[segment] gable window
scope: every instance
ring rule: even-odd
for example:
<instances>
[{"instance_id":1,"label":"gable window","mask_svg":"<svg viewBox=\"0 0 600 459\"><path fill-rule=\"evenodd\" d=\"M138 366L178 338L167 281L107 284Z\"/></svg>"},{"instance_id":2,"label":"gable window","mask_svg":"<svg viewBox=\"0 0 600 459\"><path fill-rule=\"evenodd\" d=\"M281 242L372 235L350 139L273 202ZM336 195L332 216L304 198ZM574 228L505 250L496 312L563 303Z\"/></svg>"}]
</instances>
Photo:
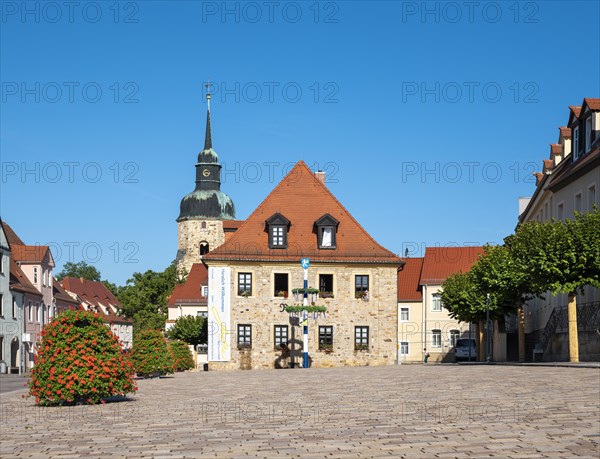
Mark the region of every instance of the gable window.
<instances>
[{"instance_id":1,"label":"gable window","mask_svg":"<svg viewBox=\"0 0 600 459\"><path fill-rule=\"evenodd\" d=\"M238 324L237 329L237 340L238 348L252 348L252 326L248 324Z\"/></svg>"},{"instance_id":2,"label":"gable window","mask_svg":"<svg viewBox=\"0 0 600 459\"><path fill-rule=\"evenodd\" d=\"M204 297L208 297L208 285L202 285L201 288L201 296Z\"/></svg>"},{"instance_id":3,"label":"gable window","mask_svg":"<svg viewBox=\"0 0 600 459\"><path fill-rule=\"evenodd\" d=\"M369 275L355 275L355 297L358 298L368 299L369 281Z\"/></svg>"},{"instance_id":4,"label":"gable window","mask_svg":"<svg viewBox=\"0 0 600 459\"><path fill-rule=\"evenodd\" d=\"M579 154L579 126L578 126L573 129L573 159L577 161Z\"/></svg>"},{"instance_id":5,"label":"gable window","mask_svg":"<svg viewBox=\"0 0 600 459\"><path fill-rule=\"evenodd\" d=\"M432 346L433 348L437 348L441 347L441 330L437 329L433 329L432 332Z\"/></svg>"},{"instance_id":6,"label":"gable window","mask_svg":"<svg viewBox=\"0 0 600 459\"><path fill-rule=\"evenodd\" d=\"M333 350L333 326L319 326L319 350Z\"/></svg>"},{"instance_id":7,"label":"gable window","mask_svg":"<svg viewBox=\"0 0 600 459\"><path fill-rule=\"evenodd\" d=\"M408 355L409 351L409 342L405 341L401 341L400 344L400 354L403 355Z\"/></svg>"},{"instance_id":8,"label":"gable window","mask_svg":"<svg viewBox=\"0 0 600 459\"><path fill-rule=\"evenodd\" d=\"M400 321L403 322L408 322L409 320L409 308L407 307L401 307L400 310Z\"/></svg>"},{"instance_id":9,"label":"gable window","mask_svg":"<svg viewBox=\"0 0 600 459\"><path fill-rule=\"evenodd\" d=\"M252 296L252 273L238 273L238 296Z\"/></svg>"},{"instance_id":10,"label":"gable window","mask_svg":"<svg viewBox=\"0 0 600 459\"><path fill-rule=\"evenodd\" d=\"M38 269L37 267L33 267L33 283L36 284L38 283Z\"/></svg>"},{"instance_id":11,"label":"gable window","mask_svg":"<svg viewBox=\"0 0 600 459\"><path fill-rule=\"evenodd\" d=\"M329 214L325 214L325 215L315 222L315 224L318 240L318 247L321 249L336 249L336 237L337 229L339 222Z\"/></svg>"},{"instance_id":12,"label":"gable window","mask_svg":"<svg viewBox=\"0 0 600 459\"><path fill-rule=\"evenodd\" d=\"M592 118L591 116L586 119L585 126L585 152L589 151L591 147L592 125Z\"/></svg>"},{"instance_id":13,"label":"gable window","mask_svg":"<svg viewBox=\"0 0 600 459\"><path fill-rule=\"evenodd\" d=\"M288 325L274 325L274 346L276 350L281 349L287 347L288 341Z\"/></svg>"},{"instance_id":14,"label":"gable window","mask_svg":"<svg viewBox=\"0 0 600 459\"><path fill-rule=\"evenodd\" d=\"M432 306L431 310L434 311L438 312L442 311L442 305L441 296L438 294L433 294L432 297Z\"/></svg>"},{"instance_id":15,"label":"gable window","mask_svg":"<svg viewBox=\"0 0 600 459\"><path fill-rule=\"evenodd\" d=\"M321 298L333 298L333 274L319 274L319 294Z\"/></svg>"},{"instance_id":16,"label":"gable window","mask_svg":"<svg viewBox=\"0 0 600 459\"><path fill-rule=\"evenodd\" d=\"M288 230L290 225L290 221L282 215L277 213L270 218L266 222L268 228L269 238L269 248L274 249L281 249L287 248L288 243L287 238Z\"/></svg>"},{"instance_id":17,"label":"gable window","mask_svg":"<svg viewBox=\"0 0 600 459\"><path fill-rule=\"evenodd\" d=\"M369 326L356 326L355 329L355 347L354 345L355 350L369 350Z\"/></svg>"},{"instance_id":18,"label":"gable window","mask_svg":"<svg viewBox=\"0 0 600 459\"><path fill-rule=\"evenodd\" d=\"M274 273L274 297L282 297L287 298L289 289L288 286L288 273Z\"/></svg>"}]
</instances>

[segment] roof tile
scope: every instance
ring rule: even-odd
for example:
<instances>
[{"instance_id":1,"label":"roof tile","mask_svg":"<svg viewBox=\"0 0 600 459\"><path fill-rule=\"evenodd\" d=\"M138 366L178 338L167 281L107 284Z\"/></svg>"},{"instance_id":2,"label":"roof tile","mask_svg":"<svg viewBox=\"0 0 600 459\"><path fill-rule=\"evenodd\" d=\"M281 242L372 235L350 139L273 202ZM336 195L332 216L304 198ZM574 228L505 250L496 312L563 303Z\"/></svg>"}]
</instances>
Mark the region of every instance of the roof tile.
<instances>
[{"instance_id":1,"label":"roof tile","mask_svg":"<svg viewBox=\"0 0 600 459\"><path fill-rule=\"evenodd\" d=\"M176 305L183 303L189 303L193 304L197 303L206 304L208 298L201 296L201 286L208 285L208 271L206 266L201 263L194 263L184 283L176 285L168 301L168 307L176 307Z\"/></svg>"},{"instance_id":2,"label":"roof tile","mask_svg":"<svg viewBox=\"0 0 600 459\"><path fill-rule=\"evenodd\" d=\"M464 247L442 247L426 248L420 283L421 285L430 284L442 284L444 280L451 275L459 272L466 273L484 252L484 248L480 246L468 246Z\"/></svg>"},{"instance_id":3,"label":"roof tile","mask_svg":"<svg viewBox=\"0 0 600 459\"><path fill-rule=\"evenodd\" d=\"M404 267L398 273L398 284L397 288L398 292L398 301L422 301L422 290L420 287L420 280L424 259L425 258L406 258Z\"/></svg>"}]
</instances>

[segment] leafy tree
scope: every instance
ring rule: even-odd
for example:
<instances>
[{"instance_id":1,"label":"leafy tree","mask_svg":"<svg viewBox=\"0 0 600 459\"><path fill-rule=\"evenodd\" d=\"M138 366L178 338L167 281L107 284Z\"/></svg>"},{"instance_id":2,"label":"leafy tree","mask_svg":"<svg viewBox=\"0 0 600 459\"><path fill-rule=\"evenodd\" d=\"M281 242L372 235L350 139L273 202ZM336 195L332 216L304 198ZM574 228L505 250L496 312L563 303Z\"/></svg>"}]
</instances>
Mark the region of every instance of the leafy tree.
<instances>
[{"instance_id":1,"label":"leafy tree","mask_svg":"<svg viewBox=\"0 0 600 459\"><path fill-rule=\"evenodd\" d=\"M132 278L128 280L125 286L119 288L118 297L122 305L122 313L127 317L134 319L134 333L145 328L163 329L167 315L167 299L176 284L182 282L182 273L178 272L174 261L164 272L157 272L149 270L144 273L134 273Z\"/></svg>"},{"instance_id":2,"label":"leafy tree","mask_svg":"<svg viewBox=\"0 0 600 459\"><path fill-rule=\"evenodd\" d=\"M448 277L442 285L441 299L444 306L449 312L450 317L461 322L475 322L485 317L486 305L486 297L479 289L472 276L468 273L457 273Z\"/></svg>"},{"instance_id":3,"label":"leafy tree","mask_svg":"<svg viewBox=\"0 0 600 459\"><path fill-rule=\"evenodd\" d=\"M135 371L138 376L145 377L156 375L164 375L174 372L173 357L168 347L167 342L163 334L160 330L145 329L139 332L134 339L132 350L132 360Z\"/></svg>"},{"instance_id":4,"label":"leafy tree","mask_svg":"<svg viewBox=\"0 0 600 459\"><path fill-rule=\"evenodd\" d=\"M207 342L207 321L204 317L187 315L178 318L172 328L168 332L169 338L181 340L191 345L206 344Z\"/></svg>"},{"instance_id":5,"label":"leafy tree","mask_svg":"<svg viewBox=\"0 0 600 459\"><path fill-rule=\"evenodd\" d=\"M60 314L43 328L41 344L36 354L35 362L29 387L29 395L35 397L37 405L57 405L79 403L97 403L111 396L131 393L137 390L133 377L132 361L123 353L119 341L98 315L85 311L66 310Z\"/></svg>"},{"instance_id":6,"label":"leafy tree","mask_svg":"<svg viewBox=\"0 0 600 459\"><path fill-rule=\"evenodd\" d=\"M173 356L174 365L176 371L183 371L192 369L195 367L192 354L189 347L187 343L178 340L168 342L168 344L171 352Z\"/></svg>"},{"instance_id":7,"label":"leafy tree","mask_svg":"<svg viewBox=\"0 0 600 459\"><path fill-rule=\"evenodd\" d=\"M56 279L59 281L61 281L66 277L82 278L87 280L94 281L101 281L101 275L98 269L94 266L88 264L84 261L77 262L79 263L69 262L65 263L61 272L57 274Z\"/></svg>"}]
</instances>

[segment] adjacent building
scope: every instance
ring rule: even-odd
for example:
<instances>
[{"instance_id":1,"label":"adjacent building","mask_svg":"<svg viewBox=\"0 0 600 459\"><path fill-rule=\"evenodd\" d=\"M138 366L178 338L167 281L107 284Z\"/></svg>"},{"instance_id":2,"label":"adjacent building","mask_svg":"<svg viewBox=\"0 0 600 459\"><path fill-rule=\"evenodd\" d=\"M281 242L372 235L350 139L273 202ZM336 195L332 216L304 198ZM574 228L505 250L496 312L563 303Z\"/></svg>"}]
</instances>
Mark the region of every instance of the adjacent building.
<instances>
[{"instance_id":1,"label":"adjacent building","mask_svg":"<svg viewBox=\"0 0 600 459\"><path fill-rule=\"evenodd\" d=\"M398 363L414 363L423 361L425 348L430 355L429 362L453 362L455 341L460 338L477 338L477 330L468 323L462 323L450 318L449 313L443 306L441 299L442 284L450 275L461 272L468 272L472 266L483 253L483 247L475 246L464 247L427 247L424 258L406 258L404 266L398 274L397 282L398 286ZM497 360L504 360L502 353L502 343L499 343L496 355Z\"/></svg>"},{"instance_id":2,"label":"adjacent building","mask_svg":"<svg viewBox=\"0 0 600 459\"><path fill-rule=\"evenodd\" d=\"M128 349L132 346L133 338L133 321L120 315L122 305L109 289L102 282L92 281L81 278L66 277L60 282L63 289L75 300L80 302L78 306L86 310L96 313L102 317L111 330L119 339L124 349Z\"/></svg>"},{"instance_id":3,"label":"adjacent building","mask_svg":"<svg viewBox=\"0 0 600 459\"><path fill-rule=\"evenodd\" d=\"M519 222L561 220L573 218L575 212L587 212L600 205L598 189L600 185L600 98L585 98L580 106L570 106L567 126L560 127L557 142L550 145L549 159L542 160L542 171L536 173L536 189L531 198L521 198ZM567 360L569 356L569 343L567 313L567 296L547 293L544 298L531 301L525 306L526 358L531 360L536 352L545 360ZM581 360L600 360L600 343L597 332L600 327L600 290L588 285L583 294L577 295L579 354Z\"/></svg>"}]
</instances>

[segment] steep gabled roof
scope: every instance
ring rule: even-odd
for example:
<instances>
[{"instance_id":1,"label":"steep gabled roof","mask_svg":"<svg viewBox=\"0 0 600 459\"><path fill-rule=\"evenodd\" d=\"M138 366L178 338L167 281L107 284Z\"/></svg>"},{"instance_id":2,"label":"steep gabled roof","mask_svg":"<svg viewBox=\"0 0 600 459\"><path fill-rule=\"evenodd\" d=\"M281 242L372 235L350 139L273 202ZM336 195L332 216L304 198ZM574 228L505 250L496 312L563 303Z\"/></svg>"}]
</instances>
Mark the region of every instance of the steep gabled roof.
<instances>
[{"instance_id":1,"label":"steep gabled roof","mask_svg":"<svg viewBox=\"0 0 600 459\"><path fill-rule=\"evenodd\" d=\"M451 275L459 272L466 273L484 252L483 246L467 246L465 247L444 247L426 248L425 257L422 270L420 284L423 285L437 285L442 284L445 279Z\"/></svg>"},{"instance_id":2,"label":"steep gabled roof","mask_svg":"<svg viewBox=\"0 0 600 459\"><path fill-rule=\"evenodd\" d=\"M3 220L2 224L4 228L7 239L9 243L9 244L14 245L12 244L19 245L26 245L23 240L20 239L18 235L14 231L11 226L4 221Z\"/></svg>"},{"instance_id":3,"label":"steep gabled roof","mask_svg":"<svg viewBox=\"0 0 600 459\"><path fill-rule=\"evenodd\" d=\"M68 293L56 279L52 276L53 297L58 301L68 303L74 306L79 306L80 302Z\"/></svg>"},{"instance_id":4,"label":"steep gabled roof","mask_svg":"<svg viewBox=\"0 0 600 459\"><path fill-rule=\"evenodd\" d=\"M10 275L9 288L16 291L33 295L41 298L42 296L41 292L31 283L18 264L12 257L10 260Z\"/></svg>"},{"instance_id":5,"label":"steep gabled roof","mask_svg":"<svg viewBox=\"0 0 600 459\"><path fill-rule=\"evenodd\" d=\"M54 261L48 246L34 245L35 246L25 245L11 244L11 256L17 261L23 264L40 264L46 261L52 266L54 266Z\"/></svg>"},{"instance_id":6,"label":"steep gabled roof","mask_svg":"<svg viewBox=\"0 0 600 459\"><path fill-rule=\"evenodd\" d=\"M103 316L106 321L127 324L134 323L131 319L124 318L118 314L121 307L121 303L103 283L80 278L66 277L61 282L62 287L66 290L75 294L85 303L91 307L90 310L96 312L101 316ZM106 307L106 312L102 309Z\"/></svg>"},{"instance_id":7,"label":"steep gabled roof","mask_svg":"<svg viewBox=\"0 0 600 459\"><path fill-rule=\"evenodd\" d=\"M566 139L571 139L572 133L571 134L571 129L565 126L561 127L559 127L560 132L560 136Z\"/></svg>"},{"instance_id":8,"label":"steep gabled roof","mask_svg":"<svg viewBox=\"0 0 600 459\"><path fill-rule=\"evenodd\" d=\"M404 267L398 273L398 301L422 301L422 290L420 286L420 280L424 259L425 258L406 258Z\"/></svg>"},{"instance_id":9,"label":"steep gabled roof","mask_svg":"<svg viewBox=\"0 0 600 459\"><path fill-rule=\"evenodd\" d=\"M353 262L403 264L402 260L397 256L377 243L362 227L314 174L301 160L264 200L232 236L228 241L203 257L203 261L220 260L290 261L299 261L301 257L307 257L316 262ZM287 237L288 249L269 249L267 225L266 220L278 213L290 220L290 225ZM319 250L314 224L320 218L327 212L339 222L336 238L336 248Z\"/></svg>"},{"instance_id":10,"label":"steep gabled roof","mask_svg":"<svg viewBox=\"0 0 600 459\"><path fill-rule=\"evenodd\" d=\"M600 110L600 98L584 98L584 101L582 105L582 108L586 106L591 110Z\"/></svg>"},{"instance_id":11,"label":"steep gabled roof","mask_svg":"<svg viewBox=\"0 0 600 459\"><path fill-rule=\"evenodd\" d=\"M207 298L201 295L201 287L204 285L208 285L208 269L203 263L194 263L184 283L176 285L168 301L168 307L176 307L176 305L184 303L193 304L207 304Z\"/></svg>"}]
</instances>

